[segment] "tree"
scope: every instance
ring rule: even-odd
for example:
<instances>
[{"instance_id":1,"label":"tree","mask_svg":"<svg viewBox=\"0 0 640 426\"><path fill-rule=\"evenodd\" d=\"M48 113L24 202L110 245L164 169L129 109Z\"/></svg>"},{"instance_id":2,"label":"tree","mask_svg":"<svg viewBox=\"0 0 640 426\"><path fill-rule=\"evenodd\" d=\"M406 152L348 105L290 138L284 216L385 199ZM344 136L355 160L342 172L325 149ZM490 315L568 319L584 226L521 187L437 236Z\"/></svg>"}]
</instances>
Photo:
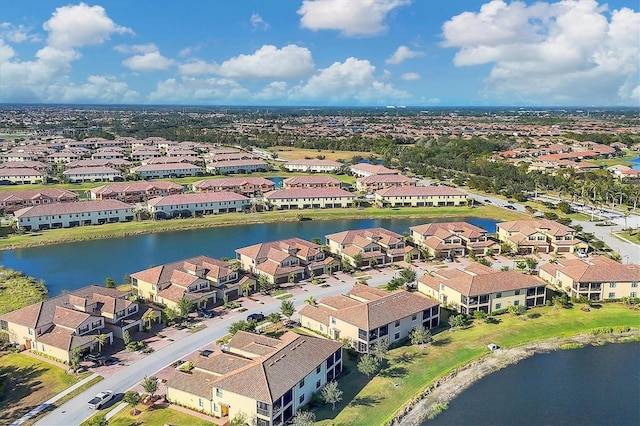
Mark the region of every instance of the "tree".
<instances>
[{"instance_id":1,"label":"tree","mask_svg":"<svg viewBox=\"0 0 640 426\"><path fill-rule=\"evenodd\" d=\"M125 330L123 333L123 342L126 348L132 341L131 336L129 330Z\"/></svg>"},{"instance_id":2,"label":"tree","mask_svg":"<svg viewBox=\"0 0 640 426\"><path fill-rule=\"evenodd\" d=\"M311 306L315 306L317 305L317 301L313 296L309 296L308 298L303 301Z\"/></svg>"},{"instance_id":3,"label":"tree","mask_svg":"<svg viewBox=\"0 0 640 426\"><path fill-rule=\"evenodd\" d=\"M257 325L255 321L250 321L241 320L234 322L230 325L228 330L230 334L234 335L239 331L255 332Z\"/></svg>"},{"instance_id":4,"label":"tree","mask_svg":"<svg viewBox=\"0 0 640 426\"><path fill-rule=\"evenodd\" d=\"M343 393L338 387L338 383L336 381L332 381L326 384L321 390L321 396L325 403L332 404L332 410L336 409L335 408L335 404L341 401Z\"/></svg>"},{"instance_id":5,"label":"tree","mask_svg":"<svg viewBox=\"0 0 640 426\"><path fill-rule=\"evenodd\" d=\"M188 315L191 310L193 306L192 301L186 298L187 297L182 297L177 303L177 309L180 317L184 317Z\"/></svg>"},{"instance_id":6,"label":"tree","mask_svg":"<svg viewBox=\"0 0 640 426\"><path fill-rule=\"evenodd\" d=\"M281 320L281 314L277 312L272 312L274 313L269 314L267 318L268 318L269 322L276 324Z\"/></svg>"},{"instance_id":7,"label":"tree","mask_svg":"<svg viewBox=\"0 0 640 426\"><path fill-rule=\"evenodd\" d=\"M412 268L403 268L400 272L400 276L404 281L408 289L414 288L414 286L417 276L416 271Z\"/></svg>"},{"instance_id":8,"label":"tree","mask_svg":"<svg viewBox=\"0 0 640 426\"><path fill-rule=\"evenodd\" d=\"M105 414L102 414L95 417L93 417L88 421L87 425L90 426L108 426L108 421Z\"/></svg>"},{"instance_id":9,"label":"tree","mask_svg":"<svg viewBox=\"0 0 640 426\"><path fill-rule=\"evenodd\" d=\"M79 348L77 347L73 347L69 365L72 372L77 373L77 372L80 367L81 356L81 352Z\"/></svg>"},{"instance_id":10,"label":"tree","mask_svg":"<svg viewBox=\"0 0 640 426\"><path fill-rule=\"evenodd\" d=\"M448 322L451 328L455 328L464 326L466 324L466 320L464 316L465 315L457 315L449 317L449 318Z\"/></svg>"},{"instance_id":11,"label":"tree","mask_svg":"<svg viewBox=\"0 0 640 426\"><path fill-rule=\"evenodd\" d=\"M318 237L315 237L311 239L311 242L318 245L322 245L323 243L322 239Z\"/></svg>"},{"instance_id":12,"label":"tree","mask_svg":"<svg viewBox=\"0 0 640 426\"><path fill-rule=\"evenodd\" d=\"M102 352L102 348L105 343L106 343L108 336L105 334L100 333L96 335L95 334L94 338L98 345L99 351L100 352Z\"/></svg>"},{"instance_id":13,"label":"tree","mask_svg":"<svg viewBox=\"0 0 640 426\"><path fill-rule=\"evenodd\" d=\"M155 318L155 314L154 314L153 310L149 309L143 314L142 318L141 318L143 322L147 322L148 323L148 327L151 328L152 322Z\"/></svg>"},{"instance_id":14,"label":"tree","mask_svg":"<svg viewBox=\"0 0 640 426\"><path fill-rule=\"evenodd\" d=\"M364 354L360 359L357 365L357 368L359 372L369 377L373 375L377 374L381 367L381 360L373 355L369 354Z\"/></svg>"},{"instance_id":15,"label":"tree","mask_svg":"<svg viewBox=\"0 0 640 426\"><path fill-rule=\"evenodd\" d=\"M116 284L114 280L111 277L107 277L105 280L105 287L108 288L116 288Z\"/></svg>"},{"instance_id":16,"label":"tree","mask_svg":"<svg viewBox=\"0 0 640 426\"><path fill-rule=\"evenodd\" d=\"M252 287L251 283L248 281L242 284L242 290L244 297L248 297L249 292L251 291Z\"/></svg>"},{"instance_id":17,"label":"tree","mask_svg":"<svg viewBox=\"0 0 640 426\"><path fill-rule=\"evenodd\" d=\"M527 263L524 261L517 261L516 264L516 268L522 272L523 271L527 268Z\"/></svg>"},{"instance_id":18,"label":"tree","mask_svg":"<svg viewBox=\"0 0 640 426\"><path fill-rule=\"evenodd\" d=\"M535 270L538 265L538 261L533 258L529 257L527 257L525 261L529 272L531 272L535 271Z\"/></svg>"},{"instance_id":19,"label":"tree","mask_svg":"<svg viewBox=\"0 0 640 426\"><path fill-rule=\"evenodd\" d=\"M288 319L294 314L295 310L294 304L293 301L285 299L286 300L282 300L280 308L281 313Z\"/></svg>"},{"instance_id":20,"label":"tree","mask_svg":"<svg viewBox=\"0 0 640 426\"><path fill-rule=\"evenodd\" d=\"M265 294L269 293L273 286L266 275L262 274L260 274L258 278L258 286L261 292Z\"/></svg>"},{"instance_id":21,"label":"tree","mask_svg":"<svg viewBox=\"0 0 640 426\"><path fill-rule=\"evenodd\" d=\"M141 383L144 390L146 392L150 395L151 398L153 398L155 393L157 392L159 384L159 382L158 378L154 376L149 377L145 375Z\"/></svg>"},{"instance_id":22,"label":"tree","mask_svg":"<svg viewBox=\"0 0 640 426\"><path fill-rule=\"evenodd\" d=\"M423 326L418 326L413 329L409 334L409 338L412 345L422 345L431 342L432 340L431 332Z\"/></svg>"},{"instance_id":23,"label":"tree","mask_svg":"<svg viewBox=\"0 0 640 426\"><path fill-rule=\"evenodd\" d=\"M166 307L163 311L164 316L167 323L172 323L178 316L176 310L170 307Z\"/></svg>"},{"instance_id":24,"label":"tree","mask_svg":"<svg viewBox=\"0 0 640 426\"><path fill-rule=\"evenodd\" d=\"M508 307L508 311L513 314L516 315L521 315L525 313L526 311L526 307L523 305L511 305Z\"/></svg>"},{"instance_id":25,"label":"tree","mask_svg":"<svg viewBox=\"0 0 640 426\"><path fill-rule=\"evenodd\" d=\"M389 343L387 337L381 337L376 340L372 347L370 351L371 355L372 355L380 361L384 359L387 354L389 350Z\"/></svg>"},{"instance_id":26,"label":"tree","mask_svg":"<svg viewBox=\"0 0 640 426\"><path fill-rule=\"evenodd\" d=\"M361 254L359 252L352 257L353 261L353 266L357 268L358 267L362 264L363 260L363 258Z\"/></svg>"},{"instance_id":27,"label":"tree","mask_svg":"<svg viewBox=\"0 0 640 426\"><path fill-rule=\"evenodd\" d=\"M306 411L298 410L290 422L290 426L311 426L315 423L316 419L316 414L310 411Z\"/></svg>"},{"instance_id":28,"label":"tree","mask_svg":"<svg viewBox=\"0 0 640 426\"><path fill-rule=\"evenodd\" d=\"M141 397L139 393L135 391L126 391L123 397L123 401L133 408L132 409L131 414L135 416L139 413L136 407L140 402Z\"/></svg>"},{"instance_id":29,"label":"tree","mask_svg":"<svg viewBox=\"0 0 640 426\"><path fill-rule=\"evenodd\" d=\"M393 291L398 289L403 286L405 282L403 278L398 277L394 277L387 283L386 288L389 291Z\"/></svg>"}]
</instances>

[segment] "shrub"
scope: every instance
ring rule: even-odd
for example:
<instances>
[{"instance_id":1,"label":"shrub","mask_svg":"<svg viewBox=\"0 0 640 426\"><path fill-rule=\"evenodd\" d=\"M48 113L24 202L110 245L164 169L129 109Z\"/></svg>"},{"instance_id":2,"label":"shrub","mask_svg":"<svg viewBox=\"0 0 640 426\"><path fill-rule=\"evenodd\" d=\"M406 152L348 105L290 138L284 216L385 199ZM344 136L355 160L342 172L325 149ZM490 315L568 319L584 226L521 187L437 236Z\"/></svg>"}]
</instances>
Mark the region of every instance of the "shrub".
<instances>
[{"instance_id":1,"label":"shrub","mask_svg":"<svg viewBox=\"0 0 640 426\"><path fill-rule=\"evenodd\" d=\"M495 310L490 313L491 316L497 316L505 314L509 312L508 308L503 308Z\"/></svg>"}]
</instances>

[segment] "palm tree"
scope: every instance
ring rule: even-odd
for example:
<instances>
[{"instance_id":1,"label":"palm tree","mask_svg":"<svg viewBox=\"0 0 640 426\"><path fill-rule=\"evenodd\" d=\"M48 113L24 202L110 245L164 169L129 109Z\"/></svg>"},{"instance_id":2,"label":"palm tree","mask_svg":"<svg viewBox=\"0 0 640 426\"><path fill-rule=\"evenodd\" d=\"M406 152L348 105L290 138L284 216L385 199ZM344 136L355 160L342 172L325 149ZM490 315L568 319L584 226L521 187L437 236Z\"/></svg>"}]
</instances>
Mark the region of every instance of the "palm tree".
<instances>
[{"instance_id":1,"label":"palm tree","mask_svg":"<svg viewBox=\"0 0 640 426\"><path fill-rule=\"evenodd\" d=\"M99 348L99 352L102 352L102 348L105 343L106 343L108 335L100 333L96 335L95 336L94 338L97 343Z\"/></svg>"},{"instance_id":2,"label":"palm tree","mask_svg":"<svg viewBox=\"0 0 640 426\"><path fill-rule=\"evenodd\" d=\"M148 327L151 328L152 322L154 319L155 321L155 313L153 312L154 311L150 309L146 311L142 317L142 321L144 322L148 322Z\"/></svg>"},{"instance_id":3,"label":"palm tree","mask_svg":"<svg viewBox=\"0 0 640 426\"><path fill-rule=\"evenodd\" d=\"M399 275L404 281L408 289L410 289L414 288L415 280L416 282L417 275L415 270L411 268L404 268L400 271Z\"/></svg>"},{"instance_id":4,"label":"palm tree","mask_svg":"<svg viewBox=\"0 0 640 426\"><path fill-rule=\"evenodd\" d=\"M242 290L244 297L248 297L249 292L251 291L252 287L251 283L248 281L242 285Z\"/></svg>"},{"instance_id":5,"label":"palm tree","mask_svg":"<svg viewBox=\"0 0 640 426\"><path fill-rule=\"evenodd\" d=\"M317 300L313 297L315 296L309 296L308 298L303 301L311 306L316 306L317 304Z\"/></svg>"},{"instance_id":6,"label":"palm tree","mask_svg":"<svg viewBox=\"0 0 640 426\"><path fill-rule=\"evenodd\" d=\"M187 316L191 310L193 306L192 301L186 298L187 297L182 297L177 303L177 307L179 315L183 317Z\"/></svg>"}]
</instances>

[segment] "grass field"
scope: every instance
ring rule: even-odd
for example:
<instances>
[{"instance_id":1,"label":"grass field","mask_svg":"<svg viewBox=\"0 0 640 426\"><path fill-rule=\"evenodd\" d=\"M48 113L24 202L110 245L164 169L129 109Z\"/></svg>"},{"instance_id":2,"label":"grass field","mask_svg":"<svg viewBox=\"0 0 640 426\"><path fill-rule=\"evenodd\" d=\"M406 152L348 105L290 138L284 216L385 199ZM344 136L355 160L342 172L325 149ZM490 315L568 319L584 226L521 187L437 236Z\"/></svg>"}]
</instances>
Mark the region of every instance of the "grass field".
<instances>
[{"instance_id":1,"label":"grass field","mask_svg":"<svg viewBox=\"0 0 640 426\"><path fill-rule=\"evenodd\" d=\"M9 424L55 395L82 379L84 375L75 376L66 373L64 369L30 357L22 354L8 354L0 357L0 386L2 397L0 401L0 424Z\"/></svg>"},{"instance_id":2,"label":"grass field","mask_svg":"<svg viewBox=\"0 0 640 426\"><path fill-rule=\"evenodd\" d=\"M309 149L303 149L280 146L279 146L268 149L273 152L277 152L279 156L287 159L288 160L298 160L308 158L314 159L319 156L324 156L326 160L331 160L336 161L340 159L346 161L351 160L351 158L357 155L366 158L372 155L378 156L371 152L349 151L340 151Z\"/></svg>"},{"instance_id":3,"label":"grass field","mask_svg":"<svg viewBox=\"0 0 640 426\"><path fill-rule=\"evenodd\" d=\"M624 156L620 157L607 158L603 159L593 159L586 160L590 163L596 164L600 166L609 167L615 165L619 165L630 166L633 164L629 161L638 157L638 152L633 151L629 150L625 150Z\"/></svg>"},{"instance_id":4,"label":"grass field","mask_svg":"<svg viewBox=\"0 0 640 426\"><path fill-rule=\"evenodd\" d=\"M343 400L332 412L330 406L325 406L316 411L317 419L320 425L379 425L391 419L404 404L436 381L454 370L486 355L488 343L495 343L504 349L553 337L568 337L602 327L628 326L637 328L640 324L640 311L632 310L626 305L605 304L599 309L593 309L589 312L581 311L578 306L571 309L558 309L551 307L537 308L531 311L542 315L537 318L507 314L500 316L498 325L476 321L471 328L453 331L442 331L434 336L434 341L423 349L416 346L404 346L389 351L387 368L370 380L358 372L353 363L344 365L351 371L338 381L344 393Z\"/></svg>"},{"instance_id":5,"label":"grass field","mask_svg":"<svg viewBox=\"0 0 640 426\"><path fill-rule=\"evenodd\" d=\"M17 271L0 267L0 315L46 299L47 297L47 287L42 283Z\"/></svg>"},{"instance_id":6,"label":"grass field","mask_svg":"<svg viewBox=\"0 0 640 426\"><path fill-rule=\"evenodd\" d=\"M212 215L196 218L119 223L62 229L49 230L21 235L11 235L0 240L0 250L93 239L112 238L130 235L181 230L229 225L291 221L297 221L299 215L314 220L325 220L363 218L423 217L427 218L438 217L474 217L491 218L501 221L517 220L528 216L493 206L482 206L480 207L438 207L383 209L373 207L360 209L352 208L340 209L291 210L256 213L232 213L217 215Z\"/></svg>"},{"instance_id":7,"label":"grass field","mask_svg":"<svg viewBox=\"0 0 640 426\"><path fill-rule=\"evenodd\" d=\"M132 416L130 407L125 408L109 420L109 426L132 426L136 425L155 426L173 425L188 426L210 426L215 424L193 416L168 408L155 409L151 411L146 411L147 407L141 405L139 409L145 410L136 416Z\"/></svg>"}]
</instances>

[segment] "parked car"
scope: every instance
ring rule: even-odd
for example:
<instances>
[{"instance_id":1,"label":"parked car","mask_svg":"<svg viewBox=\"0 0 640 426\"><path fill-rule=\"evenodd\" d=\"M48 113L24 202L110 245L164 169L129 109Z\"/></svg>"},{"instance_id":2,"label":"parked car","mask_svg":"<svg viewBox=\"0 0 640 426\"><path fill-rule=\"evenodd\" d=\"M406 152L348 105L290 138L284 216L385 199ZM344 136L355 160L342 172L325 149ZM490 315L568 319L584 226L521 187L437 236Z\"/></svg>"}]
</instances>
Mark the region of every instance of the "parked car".
<instances>
[{"instance_id":1,"label":"parked car","mask_svg":"<svg viewBox=\"0 0 640 426\"><path fill-rule=\"evenodd\" d=\"M260 313L254 313L247 316L247 321L255 321L257 322L264 321L266 317L265 316L264 314Z\"/></svg>"},{"instance_id":2,"label":"parked car","mask_svg":"<svg viewBox=\"0 0 640 426\"><path fill-rule=\"evenodd\" d=\"M199 308L197 311L199 316L206 318L213 318L215 314L211 311L209 309L203 308Z\"/></svg>"},{"instance_id":3,"label":"parked car","mask_svg":"<svg viewBox=\"0 0 640 426\"><path fill-rule=\"evenodd\" d=\"M488 204L491 204L492 203L491 200L487 199L484 199L484 202Z\"/></svg>"},{"instance_id":4,"label":"parked car","mask_svg":"<svg viewBox=\"0 0 640 426\"><path fill-rule=\"evenodd\" d=\"M581 250L577 250L579 251L576 251L576 255L580 258L587 258L588 256L587 252Z\"/></svg>"},{"instance_id":5,"label":"parked car","mask_svg":"<svg viewBox=\"0 0 640 426\"><path fill-rule=\"evenodd\" d=\"M510 205L505 205L504 207L511 210L516 210L516 208L514 206Z\"/></svg>"},{"instance_id":6,"label":"parked car","mask_svg":"<svg viewBox=\"0 0 640 426\"><path fill-rule=\"evenodd\" d=\"M102 407L114 397L114 391L108 390L99 393L93 398L89 402L89 408L93 410L98 410Z\"/></svg>"}]
</instances>

